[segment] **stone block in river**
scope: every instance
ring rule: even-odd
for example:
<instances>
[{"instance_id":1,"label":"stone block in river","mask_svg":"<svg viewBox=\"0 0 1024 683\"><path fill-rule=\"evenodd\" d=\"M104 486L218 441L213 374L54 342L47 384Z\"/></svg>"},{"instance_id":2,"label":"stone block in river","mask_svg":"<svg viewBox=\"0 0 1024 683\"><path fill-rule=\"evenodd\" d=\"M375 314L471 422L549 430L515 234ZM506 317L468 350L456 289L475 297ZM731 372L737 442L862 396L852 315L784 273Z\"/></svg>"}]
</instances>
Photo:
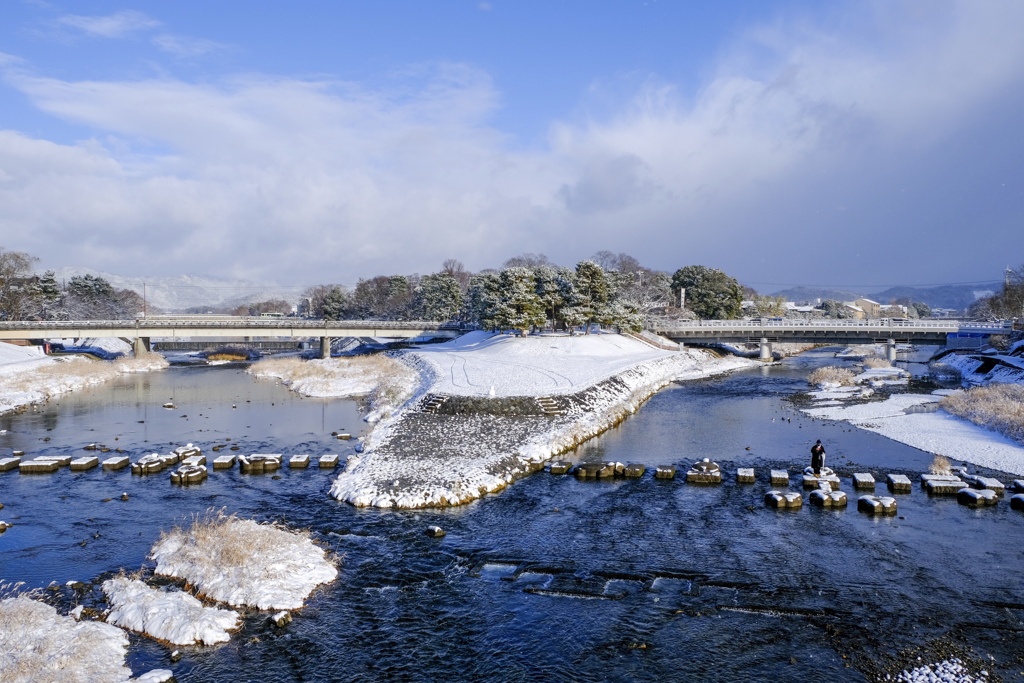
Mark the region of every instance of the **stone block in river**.
<instances>
[{"instance_id":1,"label":"stone block in river","mask_svg":"<svg viewBox=\"0 0 1024 683\"><path fill-rule=\"evenodd\" d=\"M646 469L645 465L638 463L629 463L625 465L623 475L628 478L641 478L645 473Z\"/></svg>"},{"instance_id":2,"label":"stone block in river","mask_svg":"<svg viewBox=\"0 0 1024 683\"><path fill-rule=\"evenodd\" d=\"M826 486L832 490L837 490L841 487L839 477L833 474L829 475L822 475L818 476L811 474L802 474L803 487L806 489L821 488Z\"/></svg>"},{"instance_id":3,"label":"stone block in river","mask_svg":"<svg viewBox=\"0 0 1024 683\"><path fill-rule=\"evenodd\" d=\"M924 473L920 475L921 484L923 488L927 487L928 482L933 481L962 481L958 475L946 474L938 474Z\"/></svg>"},{"instance_id":4,"label":"stone block in river","mask_svg":"<svg viewBox=\"0 0 1024 683\"><path fill-rule=\"evenodd\" d=\"M736 480L739 483L755 483L755 472L754 468L738 468Z\"/></svg>"},{"instance_id":5,"label":"stone block in river","mask_svg":"<svg viewBox=\"0 0 1024 683\"><path fill-rule=\"evenodd\" d=\"M141 475L155 474L161 472L167 465L163 457L155 453L144 456L131 465L132 474Z\"/></svg>"},{"instance_id":6,"label":"stone block in river","mask_svg":"<svg viewBox=\"0 0 1024 683\"><path fill-rule=\"evenodd\" d=\"M655 472L655 479L675 479L676 468L673 466L657 466Z\"/></svg>"},{"instance_id":7,"label":"stone block in river","mask_svg":"<svg viewBox=\"0 0 1024 683\"><path fill-rule=\"evenodd\" d=\"M1024 511L1024 493L1019 493L1012 496L1010 500L1011 509L1015 510Z\"/></svg>"},{"instance_id":8,"label":"stone block in river","mask_svg":"<svg viewBox=\"0 0 1024 683\"><path fill-rule=\"evenodd\" d=\"M308 467L310 460L310 456L307 454L298 454L290 457L289 460L289 467L295 469L303 469Z\"/></svg>"},{"instance_id":9,"label":"stone block in river","mask_svg":"<svg viewBox=\"0 0 1024 683\"><path fill-rule=\"evenodd\" d=\"M976 488L992 490L998 495L1005 495L1005 485L997 479L989 477L978 476L974 478L973 486Z\"/></svg>"},{"instance_id":10,"label":"stone block in river","mask_svg":"<svg viewBox=\"0 0 1024 683\"><path fill-rule=\"evenodd\" d=\"M22 461L19 465L19 472L22 474L46 474L56 472L60 467L58 462L51 460L37 460Z\"/></svg>"},{"instance_id":11,"label":"stone block in river","mask_svg":"<svg viewBox=\"0 0 1024 683\"><path fill-rule=\"evenodd\" d=\"M124 468L130 465L130 458L127 456L114 456L104 460L102 464L103 469L107 471L116 471Z\"/></svg>"},{"instance_id":12,"label":"stone block in river","mask_svg":"<svg viewBox=\"0 0 1024 683\"><path fill-rule=\"evenodd\" d=\"M874 515L895 515L897 511L897 504L895 498L882 496L866 495L858 498L858 511Z\"/></svg>"},{"instance_id":13,"label":"stone block in river","mask_svg":"<svg viewBox=\"0 0 1024 683\"><path fill-rule=\"evenodd\" d=\"M868 473L854 473L852 476L854 488L860 490L874 490L876 482L872 474Z\"/></svg>"},{"instance_id":14,"label":"stone block in river","mask_svg":"<svg viewBox=\"0 0 1024 683\"><path fill-rule=\"evenodd\" d=\"M966 483L959 479L948 480L944 479L940 480L934 479L926 482L925 489L929 495L944 496L954 496L958 494L960 490L967 487Z\"/></svg>"},{"instance_id":15,"label":"stone block in river","mask_svg":"<svg viewBox=\"0 0 1024 683\"><path fill-rule=\"evenodd\" d=\"M182 459L181 462L184 465L190 466L194 467L207 464L207 460L206 456L200 455L192 455Z\"/></svg>"},{"instance_id":16,"label":"stone block in river","mask_svg":"<svg viewBox=\"0 0 1024 683\"><path fill-rule=\"evenodd\" d=\"M2 533L12 526L8 523L4 521L0 521L0 533Z\"/></svg>"},{"instance_id":17,"label":"stone block in river","mask_svg":"<svg viewBox=\"0 0 1024 683\"><path fill-rule=\"evenodd\" d=\"M686 478L687 483L706 484L719 484L723 481L720 466L708 458L704 459L696 463L687 471Z\"/></svg>"},{"instance_id":18,"label":"stone block in river","mask_svg":"<svg viewBox=\"0 0 1024 683\"><path fill-rule=\"evenodd\" d=\"M65 467L69 466L74 457L67 455L60 456L52 455L50 456L40 456L35 459L38 460L44 460L57 462L59 467Z\"/></svg>"},{"instance_id":19,"label":"stone block in river","mask_svg":"<svg viewBox=\"0 0 1024 683\"><path fill-rule=\"evenodd\" d=\"M336 454L327 454L320 456L318 462L318 467L327 469L336 467L339 461L339 456Z\"/></svg>"},{"instance_id":20,"label":"stone block in river","mask_svg":"<svg viewBox=\"0 0 1024 683\"><path fill-rule=\"evenodd\" d=\"M583 479L614 477L614 466L604 462L588 462L577 465L575 472L577 477Z\"/></svg>"},{"instance_id":21,"label":"stone block in river","mask_svg":"<svg viewBox=\"0 0 1024 683\"><path fill-rule=\"evenodd\" d=\"M1024 479L1018 479L1013 482L1010 487L1011 491L1018 493L1024 493Z\"/></svg>"},{"instance_id":22,"label":"stone block in river","mask_svg":"<svg viewBox=\"0 0 1024 683\"><path fill-rule=\"evenodd\" d=\"M349 440L352 438L350 433L337 433L336 435L337 439L342 440Z\"/></svg>"},{"instance_id":23,"label":"stone block in river","mask_svg":"<svg viewBox=\"0 0 1024 683\"><path fill-rule=\"evenodd\" d=\"M612 472L612 476L624 476L625 464L617 461L605 461L604 464L608 467L610 467Z\"/></svg>"},{"instance_id":24,"label":"stone block in river","mask_svg":"<svg viewBox=\"0 0 1024 683\"><path fill-rule=\"evenodd\" d=\"M280 467L282 454L254 454L249 456L239 456L240 469L242 473L259 474L275 471Z\"/></svg>"},{"instance_id":25,"label":"stone block in river","mask_svg":"<svg viewBox=\"0 0 1024 683\"><path fill-rule=\"evenodd\" d=\"M848 503L847 494L842 491L834 491L830 489L819 488L819 489L812 491L809 497L809 502L814 505L821 507L838 508L845 508Z\"/></svg>"},{"instance_id":26,"label":"stone block in river","mask_svg":"<svg viewBox=\"0 0 1024 683\"><path fill-rule=\"evenodd\" d=\"M992 489L985 489L963 488L957 494L957 500L959 504L971 507L984 507L997 505L998 499L998 495Z\"/></svg>"},{"instance_id":27,"label":"stone block in river","mask_svg":"<svg viewBox=\"0 0 1024 683\"><path fill-rule=\"evenodd\" d=\"M75 459L71 461L70 466L71 471L86 471L97 467L99 463L99 458L96 456L88 456Z\"/></svg>"},{"instance_id":28,"label":"stone block in river","mask_svg":"<svg viewBox=\"0 0 1024 683\"><path fill-rule=\"evenodd\" d=\"M554 475L563 475L568 473L572 467L572 463L569 461L551 461L549 468L550 473Z\"/></svg>"},{"instance_id":29,"label":"stone block in river","mask_svg":"<svg viewBox=\"0 0 1024 683\"><path fill-rule=\"evenodd\" d=\"M773 490L765 494L765 504L769 507L777 509L798 509L802 507L802 495L798 492L784 492Z\"/></svg>"},{"instance_id":30,"label":"stone block in river","mask_svg":"<svg viewBox=\"0 0 1024 683\"><path fill-rule=\"evenodd\" d=\"M188 465L182 464L177 470L171 473L171 483L179 485L197 484L206 480L208 473L207 469L205 465Z\"/></svg>"},{"instance_id":31,"label":"stone block in river","mask_svg":"<svg viewBox=\"0 0 1024 683\"><path fill-rule=\"evenodd\" d=\"M188 442L188 445L178 447L173 451L173 454L177 455L180 461L190 457L201 455L201 449ZM200 464L206 464L204 462Z\"/></svg>"},{"instance_id":32,"label":"stone block in river","mask_svg":"<svg viewBox=\"0 0 1024 683\"><path fill-rule=\"evenodd\" d=\"M215 458L213 462L213 470L224 470L233 468L237 458L233 455L223 455Z\"/></svg>"},{"instance_id":33,"label":"stone block in river","mask_svg":"<svg viewBox=\"0 0 1024 683\"><path fill-rule=\"evenodd\" d=\"M770 471L770 482L772 486L789 486L789 475L787 470L776 470L774 469Z\"/></svg>"},{"instance_id":34,"label":"stone block in river","mask_svg":"<svg viewBox=\"0 0 1024 683\"><path fill-rule=\"evenodd\" d=\"M912 482L906 475L896 474L889 474L887 477L887 485L890 492L897 493L910 493L912 489Z\"/></svg>"},{"instance_id":35,"label":"stone block in river","mask_svg":"<svg viewBox=\"0 0 1024 683\"><path fill-rule=\"evenodd\" d=\"M0 472L13 470L18 467L18 466L21 461L21 457L7 457L0 459Z\"/></svg>"}]
</instances>

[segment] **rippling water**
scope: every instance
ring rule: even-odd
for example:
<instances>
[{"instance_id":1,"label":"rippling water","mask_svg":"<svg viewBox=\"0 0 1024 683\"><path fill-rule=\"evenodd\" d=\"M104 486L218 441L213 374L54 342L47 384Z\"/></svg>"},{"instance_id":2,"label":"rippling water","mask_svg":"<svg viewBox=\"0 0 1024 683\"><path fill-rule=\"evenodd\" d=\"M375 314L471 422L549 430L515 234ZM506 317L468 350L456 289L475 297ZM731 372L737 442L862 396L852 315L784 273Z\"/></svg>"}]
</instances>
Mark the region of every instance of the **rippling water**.
<instances>
[{"instance_id":1,"label":"rippling water","mask_svg":"<svg viewBox=\"0 0 1024 683\"><path fill-rule=\"evenodd\" d=\"M95 471L39 476L0 473L1 516L17 525L0 537L0 579L42 587L52 581L93 580L122 568L139 569L159 532L211 507L308 530L342 559L341 578L317 592L284 630L268 625L266 613L252 612L229 644L211 648L182 648L183 660L171 664L168 648L134 635L128 662L138 671L158 666L173 669L179 681L410 681L859 680L878 673L878 663L909 647L954 648L982 660L991 654L1006 678L1024 669L1023 516L1002 502L994 509L970 510L949 499L930 499L919 490L899 498L899 517L877 520L858 513L848 477L842 486L854 500L845 512L811 508L781 514L762 505L768 467L802 468L815 438L827 443L830 464L846 477L853 471L918 473L926 468L932 456L848 426L805 418L787 401L825 354L811 354L771 368L670 387L650 400L636 416L582 448L574 457L684 466L701 456L716 459L730 476L737 465L758 467L758 484L702 487L652 479L586 482L538 473L474 504L451 510L407 512L356 509L328 498L331 472L280 470L279 478L213 471L208 482L187 489L170 486L167 473L146 477ZM28 454L76 453L90 441L123 448L134 456L182 443L239 445L242 452L350 452L351 444L331 439L331 430L360 428L353 402L299 399L278 385L256 382L233 367L174 369L81 392L24 415L0 418L0 447L21 448ZM431 523L448 530L443 540L423 535ZM76 597L66 588L53 598L69 605ZM173 397L177 410L156 407Z\"/></svg>"}]
</instances>

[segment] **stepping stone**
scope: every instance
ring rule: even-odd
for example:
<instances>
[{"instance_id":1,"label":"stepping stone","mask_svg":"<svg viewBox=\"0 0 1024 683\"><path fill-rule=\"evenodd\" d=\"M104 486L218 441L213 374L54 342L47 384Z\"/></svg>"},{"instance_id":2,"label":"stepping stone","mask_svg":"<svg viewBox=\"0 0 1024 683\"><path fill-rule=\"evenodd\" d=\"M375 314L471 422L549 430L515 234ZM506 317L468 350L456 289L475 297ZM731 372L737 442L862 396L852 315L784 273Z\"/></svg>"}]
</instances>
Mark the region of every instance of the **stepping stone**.
<instances>
[{"instance_id":1,"label":"stepping stone","mask_svg":"<svg viewBox=\"0 0 1024 683\"><path fill-rule=\"evenodd\" d=\"M1010 500L1011 509L1020 511L1024 511L1024 493L1019 493L1012 496Z\"/></svg>"},{"instance_id":2,"label":"stepping stone","mask_svg":"<svg viewBox=\"0 0 1024 683\"><path fill-rule=\"evenodd\" d=\"M789 475L787 470L773 470L770 471L770 482L772 486L789 486Z\"/></svg>"},{"instance_id":3,"label":"stepping stone","mask_svg":"<svg viewBox=\"0 0 1024 683\"><path fill-rule=\"evenodd\" d=\"M686 483L705 484L720 484L722 481L722 473L719 465L708 458L704 459L694 464L686 473Z\"/></svg>"},{"instance_id":4,"label":"stepping stone","mask_svg":"<svg viewBox=\"0 0 1024 683\"><path fill-rule=\"evenodd\" d=\"M86 457L78 458L71 461L70 466L71 471L86 471L98 466L99 462L99 458L96 456L88 456Z\"/></svg>"},{"instance_id":5,"label":"stepping stone","mask_svg":"<svg viewBox=\"0 0 1024 683\"><path fill-rule=\"evenodd\" d=\"M19 462L19 472L22 474L46 474L56 472L60 466L58 462L51 460L31 460Z\"/></svg>"},{"instance_id":6,"label":"stepping stone","mask_svg":"<svg viewBox=\"0 0 1024 683\"><path fill-rule=\"evenodd\" d=\"M569 461L552 461L549 468L551 474L556 475L563 475L568 473L572 467L572 463Z\"/></svg>"},{"instance_id":7,"label":"stepping stone","mask_svg":"<svg viewBox=\"0 0 1024 683\"><path fill-rule=\"evenodd\" d=\"M59 467L65 467L69 466L73 458L72 456L40 456L35 459L41 461L50 461L57 462Z\"/></svg>"},{"instance_id":8,"label":"stepping stone","mask_svg":"<svg viewBox=\"0 0 1024 683\"><path fill-rule=\"evenodd\" d=\"M577 466L575 472L577 478L585 479L608 478L614 476L614 465L602 462L591 462L587 463L582 463Z\"/></svg>"},{"instance_id":9,"label":"stepping stone","mask_svg":"<svg viewBox=\"0 0 1024 683\"><path fill-rule=\"evenodd\" d=\"M207 460L206 456L200 455L194 455L183 458L181 461L181 464L192 467L196 467L207 464Z\"/></svg>"},{"instance_id":10,"label":"stepping stone","mask_svg":"<svg viewBox=\"0 0 1024 683\"><path fill-rule=\"evenodd\" d=\"M350 433L339 433L335 436L340 440L350 440L352 437Z\"/></svg>"},{"instance_id":11,"label":"stepping stone","mask_svg":"<svg viewBox=\"0 0 1024 683\"><path fill-rule=\"evenodd\" d=\"M798 492L781 492L776 490L772 490L765 494L765 504L769 507L777 509L798 509L802 507L802 495Z\"/></svg>"},{"instance_id":12,"label":"stepping stone","mask_svg":"<svg viewBox=\"0 0 1024 683\"><path fill-rule=\"evenodd\" d=\"M158 473L164 469L167 465L163 457L155 453L144 456L131 465L132 474L141 475L145 475Z\"/></svg>"},{"instance_id":13,"label":"stepping stone","mask_svg":"<svg viewBox=\"0 0 1024 683\"><path fill-rule=\"evenodd\" d=\"M276 471L280 466L282 454L254 454L249 456L239 456L240 472L250 474L260 474L268 472Z\"/></svg>"},{"instance_id":14,"label":"stepping stone","mask_svg":"<svg viewBox=\"0 0 1024 683\"><path fill-rule=\"evenodd\" d=\"M289 467L295 469L303 469L308 467L310 460L310 456L307 454L298 454L290 457L289 460Z\"/></svg>"},{"instance_id":15,"label":"stepping stone","mask_svg":"<svg viewBox=\"0 0 1024 683\"><path fill-rule=\"evenodd\" d=\"M992 489L983 489L963 488L957 494L957 500L959 504L971 507L984 507L997 505L998 499L998 495Z\"/></svg>"},{"instance_id":16,"label":"stepping stone","mask_svg":"<svg viewBox=\"0 0 1024 683\"><path fill-rule=\"evenodd\" d=\"M0 533L2 533L12 526L12 525L4 521L0 521Z\"/></svg>"},{"instance_id":17,"label":"stepping stone","mask_svg":"<svg viewBox=\"0 0 1024 683\"><path fill-rule=\"evenodd\" d=\"M829 489L820 488L810 493L809 502L814 505L821 507L838 508L845 508L848 503L847 494L842 491L833 491Z\"/></svg>"},{"instance_id":18,"label":"stepping stone","mask_svg":"<svg viewBox=\"0 0 1024 683\"><path fill-rule=\"evenodd\" d=\"M180 446L173 451L174 454L178 456L180 460L193 456L197 456L201 454L201 449L195 446L191 443L189 443L184 446Z\"/></svg>"},{"instance_id":19,"label":"stepping stone","mask_svg":"<svg viewBox=\"0 0 1024 683\"><path fill-rule=\"evenodd\" d=\"M673 466L657 466L655 472L655 479L675 479L676 468Z\"/></svg>"},{"instance_id":20,"label":"stepping stone","mask_svg":"<svg viewBox=\"0 0 1024 683\"><path fill-rule=\"evenodd\" d=\"M1024 479L1017 479L1011 484L1010 488L1012 492L1019 493L1024 493Z\"/></svg>"},{"instance_id":21,"label":"stepping stone","mask_svg":"<svg viewBox=\"0 0 1024 683\"><path fill-rule=\"evenodd\" d=\"M629 463L625 465L623 475L628 478L641 478L645 473L646 469L645 465L638 463Z\"/></svg>"},{"instance_id":22,"label":"stepping stone","mask_svg":"<svg viewBox=\"0 0 1024 683\"><path fill-rule=\"evenodd\" d=\"M223 455L215 458L213 462L213 470L224 470L233 468L236 461L236 456L232 455Z\"/></svg>"},{"instance_id":23,"label":"stepping stone","mask_svg":"<svg viewBox=\"0 0 1024 683\"><path fill-rule=\"evenodd\" d=\"M604 461L603 464L612 469L613 476L623 476L625 468L625 464L617 461Z\"/></svg>"},{"instance_id":24,"label":"stepping stone","mask_svg":"<svg viewBox=\"0 0 1024 683\"><path fill-rule=\"evenodd\" d=\"M12 470L18 467L18 466L21 461L21 457L7 457L0 459L0 472Z\"/></svg>"},{"instance_id":25,"label":"stepping stone","mask_svg":"<svg viewBox=\"0 0 1024 683\"><path fill-rule=\"evenodd\" d=\"M320 456L318 462L318 468L330 469L334 468L338 465L339 457L337 454L327 454Z\"/></svg>"},{"instance_id":26,"label":"stepping stone","mask_svg":"<svg viewBox=\"0 0 1024 683\"><path fill-rule=\"evenodd\" d=\"M736 480L739 483L755 483L755 472L754 468L738 468Z\"/></svg>"},{"instance_id":27,"label":"stepping stone","mask_svg":"<svg viewBox=\"0 0 1024 683\"><path fill-rule=\"evenodd\" d=\"M923 489L927 487L928 482L933 481L962 481L958 475L934 474L926 473L919 475Z\"/></svg>"},{"instance_id":28,"label":"stepping stone","mask_svg":"<svg viewBox=\"0 0 1024 683\"><path fill-rule=\"evenodd\" d=\"M815 476L816 475L802 474L803 487L806 489L820 488L824 485L829 487L832 490L839 490L841 481L835 474Z\"/></svg>"},{"instance_id":29,"label":"stepping stone","mask_svg":"<svg viewBox=\"0 0 1024 683\"><path fill-rule=\"evenodd\" d=\"M865 495L858 498L858 511L874 515L895 515L897 512L897 504L895 498L882 496Z\"/></svg>"},{"instance_id":30,"label":"stepping stone","mask_svg":"<svg viewBox=\"0 0 1024 683\"><path fill-rule=\"evenodd\" d=\"M1005 494L1005 485L997 479L989 477L978 476L974 478L973 484L976 488L983 489L993 490L996 494L1001 496Z\"/></svg>"},{"instance_id":31,"label":"stepping stone","mask_svg":"<svg viewBox=\"0 0 1024 683\"><path fill-rule=\"evenodd\" d=\"M912 482L906 475L898 474L889 474L887 477L887 485L890 492L897 493L910 493L912 489Z\"/></svg>"},{"instance_id":32,"label":"stepping stone","mask_svg":"<svg viewBox=\"0 0 1024 683\"><path fill-rule=\"evenodd\" d=\"M959 479L950 480L942 479L943 480L934 479L927 481L925 488L929 495L946 496L953 496L958 494L961 489L967 488L967 484Z\"/></svg>"},{"instance_id":33,"label":"stepping stone","mask_svg":"<svg viewBox=\"0 0 1024 683\"><path fill-rule=\"evenodd\" d=\"M187 465L183 464L175 471L171 473L171 483L179 485L197 484L207 479L208 475L207 469L205 465Z\"/></svg>"},{"instance_id":34,"label":"stepping stone","mask_svg":"<svg viewBox=\"0 0 1024 683\"><path fill-rule=\"evenodd\" d=\"M124 468L130 465L130 458L127 456L114 456L104 460L102 464L103 470L108 471L116 471Z\"/></svg>"},{"instance_id":35,"label":"stepping stone","mask_svg":"<svg viewBox=\"0 0 1024 683\"><path fill-rule=\"evenodd\" d=\"M872 474L868 473L854 473L852 476L854 488L860 490L874 490L876 483Z\"/></svg>"}]
</instances>

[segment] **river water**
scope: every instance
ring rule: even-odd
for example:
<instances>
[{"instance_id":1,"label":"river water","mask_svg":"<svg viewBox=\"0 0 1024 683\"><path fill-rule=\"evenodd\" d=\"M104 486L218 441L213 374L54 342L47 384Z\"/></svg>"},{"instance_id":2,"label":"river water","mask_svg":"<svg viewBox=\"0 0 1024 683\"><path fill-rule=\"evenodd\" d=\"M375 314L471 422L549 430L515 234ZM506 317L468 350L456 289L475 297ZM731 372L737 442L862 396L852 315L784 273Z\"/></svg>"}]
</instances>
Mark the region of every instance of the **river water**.
<instances>
[{"instance_id":1,"label":"river water","mask_svg":"<svg viewBox=\"0 0 1024 683\"><path fill-rule=\"evenodd\" d=\"M609 459L647 463L650 471L640 480L587 482L540 472L469 506L435 511L360 510L328 498L333 472L282 469L277 476L214 472L201 486L173 487L166 472L148 477L94 471L31 476L0 472L0 516L16 526L0 536L0 579L39 588L73 579L93 583L119 570L151 569L146 553L161 531L212 508L309 530L341 560L341 578L316 592L283 630L268 624L266 613L248 612L242 630L223 646L179 648L184 658L172 664L169 647L132 635L129 663L136 671L168 667L183 681L661 681L866 680L955 654L1008 680L1024 670L1024 516L1003 501L994 508L970 510L949 499L928 498L920 489L899 497L899 516L879 520L859 513L848 477L852 471L917 474L926 470L932 456L847 425L811 419L798 412L791 398L806 387L806 373L832 356L815 351L770 367L670 387L655 395L635 416L570 455L574 460ZM94 442L137 456L183 444L239 446L239 452L350 453L353 443L336 441L331 431L361 429L358 405L351 401L304 399L271 382L253 380L237 366L172 368L73 393L28 413L0 417L0 447L24 450L27 455L85 454L81 447ZM787 467L794 475L807 463L810 444L821 438L852 502L847 510L773 511L763 504L769 467ZM728 476L723 486L703 487L653 479L650 469L660 464L686 465L704 456L720 462ZM95 587L79 594L64 586L47 597L64 610L79 602L102 606ZM758 468L758 484L736 485L731 477L738 465ZM423 534L434 523L448 531L442 540Z\"/></svg>"}]
</instances>

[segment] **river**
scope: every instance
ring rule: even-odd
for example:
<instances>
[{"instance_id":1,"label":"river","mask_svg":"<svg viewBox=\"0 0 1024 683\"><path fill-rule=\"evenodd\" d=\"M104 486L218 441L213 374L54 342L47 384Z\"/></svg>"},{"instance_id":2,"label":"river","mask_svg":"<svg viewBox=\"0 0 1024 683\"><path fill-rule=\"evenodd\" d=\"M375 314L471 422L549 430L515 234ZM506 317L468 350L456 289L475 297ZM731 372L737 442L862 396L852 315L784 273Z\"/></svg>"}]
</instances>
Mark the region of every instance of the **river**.
<instances>
[{"instance_id":1,"label":"river","mask_svg":"<svg viewBox=\"0 0 1024 683\"><path fill-rule=\"evenodd\" d=\"M517 681L864 680L957 654L1008 679L1024 670L1024 516L1002 501L996 508L972 510L920 491L899 496L899 516L882 519L859 514L849 477L852 471L917 474L926 470L932 456L866 431L803 416L792 402L810 370L833 359L821 350L769 367L669 387L655 395L637 414L570 455L574 460L611 459L646 463L649 473L641 479L587 482L540 472L462 508L420 511L357 509L329 498L330 471L283 469L274 476L212 471L208 482L187 488L171 486L167 473L144 477L98 471L44 475L0 474L0 516L16 526L0 536L0 579L40 588L59 582L49 599L66 609L78 602L103 606L96 582L119 570L150 568L146 553L161 531L212 508L308 530L342 560L340 580L317 591L283 630L268 624L266 613L248 612L242 629L225 646L180 648L184 658L171 663L169 647L132 635L128 662L135 671L170 667L179 681ZM190 442L204 447L238 445L240 452L351 453L354 442L336 441L331 431L361 429L358 405L352 401L305 399L230 366L178 368L131 377L69 395L26 413L0 417L0 447L23 449L29 455L76 454L93 441L137 456ZM794 475L807 463L810 444L821 438L852 502L847 510L773 511L763 504L769 467L787 467ZM721 486L701 487L651 477L655 464L685 466L704 456L721 463L727 477ZM737 466L757 467L758 484L735 484L732 477ZM424 535L432 523L448 531L442 540ZM62 585L71 579L90 583L83 593Z\"/></svg>"}]
</instances>

